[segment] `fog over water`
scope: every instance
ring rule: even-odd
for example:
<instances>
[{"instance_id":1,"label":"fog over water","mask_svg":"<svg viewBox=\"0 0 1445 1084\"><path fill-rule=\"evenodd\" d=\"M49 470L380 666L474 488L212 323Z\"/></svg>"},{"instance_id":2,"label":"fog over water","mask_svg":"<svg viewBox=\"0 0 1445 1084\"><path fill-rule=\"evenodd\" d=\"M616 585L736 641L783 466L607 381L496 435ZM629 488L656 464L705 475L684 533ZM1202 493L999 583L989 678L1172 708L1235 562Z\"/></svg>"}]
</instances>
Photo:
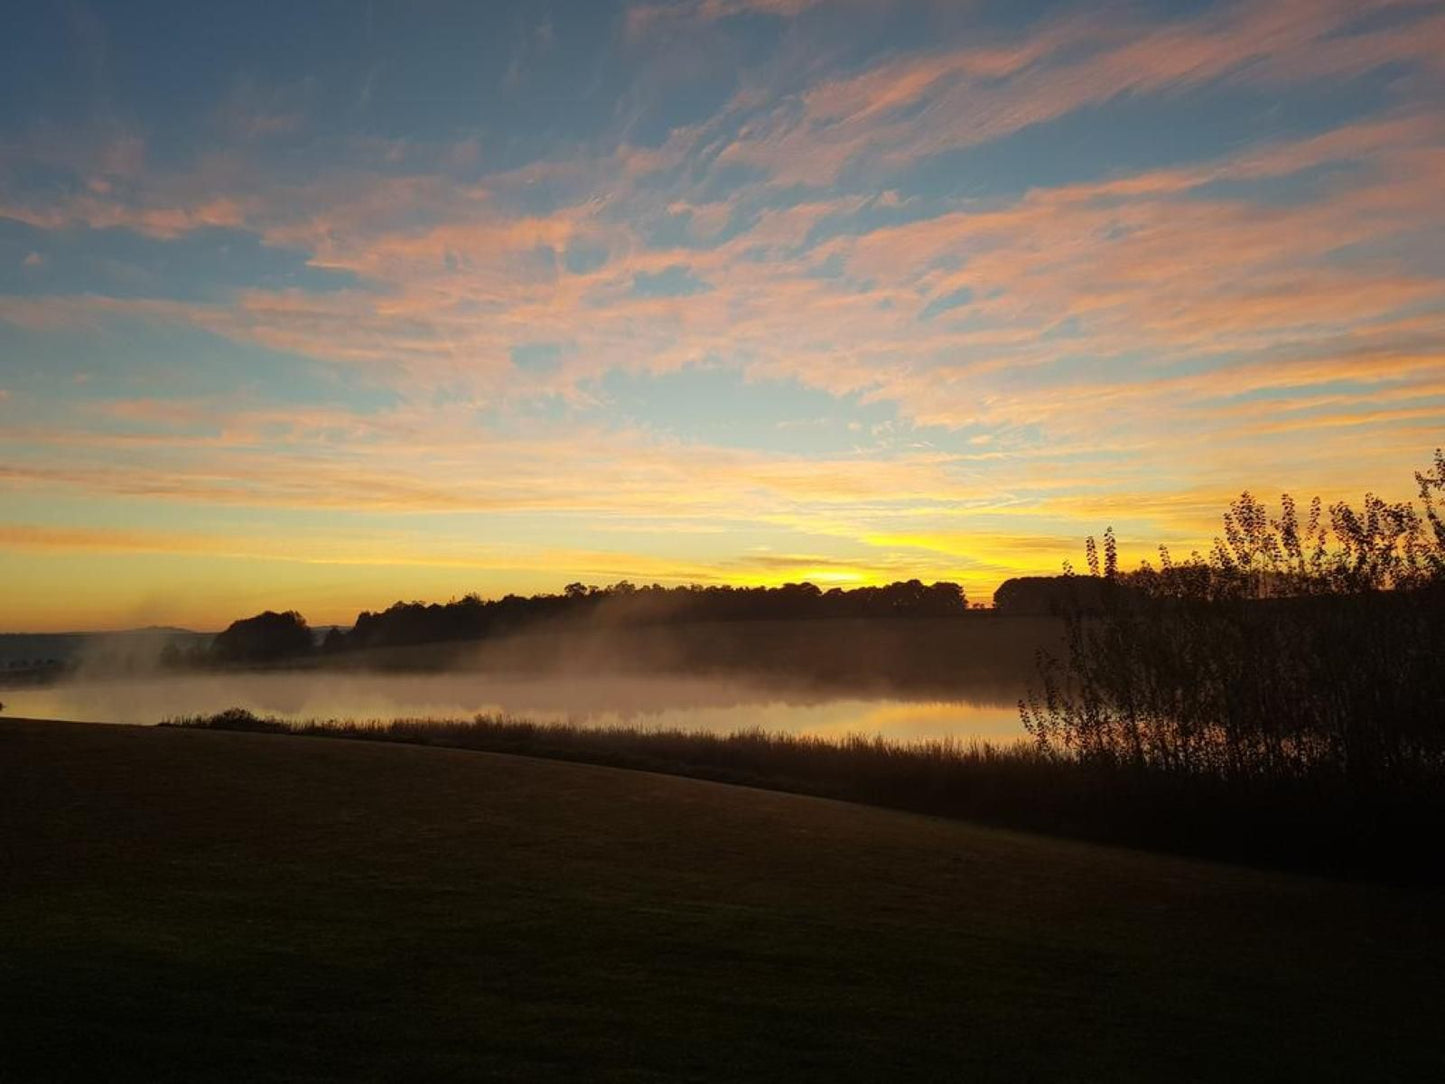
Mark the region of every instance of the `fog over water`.
<instances>
[{"instance_id":1,"label":"fog over water","mask_svg":"<svg viewBox=\"0 0 1445 1084\"><path fill-rule=\"evenodd\" d=\"M1060 626L1051 619L967 619L694 622L630 625L594 620L556 624L480 641L431 643L310 657L284 669L178 668L161 664L169 634L87 636L67 662L74 672L56 684L14 684L0 691L8 716L143 725L237 708L290 720L468 719L481 713L535 721L725 732L748 729L828 736L863 734L902 739L948 737L1008 742L1024 737L1016 705L1036 676L1035 653L1061 649Z\"/></svg>"},{"instance_id":2,"label":"fog over water","mask_svg":"<svg viewBox=\"0 0 1445 1084\"><path fill-rule=\"evenodd\" d=\"M1014 698L995 687L945 700L936 696L874 695L715 677L641 674L457 672L419 673L302 670L79 678L45 687L12 688L1 691L8 716L151 725L181 715L211 713L235 706L292 720L323 719L388 720L403 717L468 718L477 714L501 714L538 721L570 721L586 724L728 731L747 728L820 735L877 734L900 739L949 736L1007 742L1023 736Z\"/></svg>"}]
</instances>

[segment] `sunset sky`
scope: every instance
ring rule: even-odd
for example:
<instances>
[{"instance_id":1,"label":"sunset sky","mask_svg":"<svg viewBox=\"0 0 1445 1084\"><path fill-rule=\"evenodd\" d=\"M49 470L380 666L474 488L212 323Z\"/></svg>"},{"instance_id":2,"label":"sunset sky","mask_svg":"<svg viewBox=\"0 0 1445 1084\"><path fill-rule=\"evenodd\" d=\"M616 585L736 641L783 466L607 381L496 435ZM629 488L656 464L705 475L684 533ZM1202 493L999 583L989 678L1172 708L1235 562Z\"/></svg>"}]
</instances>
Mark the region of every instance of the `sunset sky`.
<instances>
[{"instance_id":1,"label":"sunset sky","mask_svg":"<svg viewBox=\"0 0 1445 1084\"><path fill-rule=\"evenodd\" d=\"M177 624L208 630L264 608L299 609L316 625L403 599L558 590L569 581L859 584L910 578L958 580L979 601L1007 576L1079 563L1084 537L1113 524L1130 565L1158 545L1207 545L1231 494L1413 497L1411 475L1445 439L1445 0L1063 3L1040 0L705 0L550 3L75 3L15 5L0 46L0 631Z\"/></svg>"}]
</instances>

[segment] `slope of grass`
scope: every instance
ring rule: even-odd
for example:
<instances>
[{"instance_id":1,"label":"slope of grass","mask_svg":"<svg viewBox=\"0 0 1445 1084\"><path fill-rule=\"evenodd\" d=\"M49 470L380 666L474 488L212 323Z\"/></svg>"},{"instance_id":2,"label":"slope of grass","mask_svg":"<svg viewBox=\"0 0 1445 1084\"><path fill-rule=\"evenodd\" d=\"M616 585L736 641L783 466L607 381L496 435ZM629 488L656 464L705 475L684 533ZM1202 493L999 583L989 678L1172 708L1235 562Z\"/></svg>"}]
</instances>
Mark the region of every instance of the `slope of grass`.
<instances>
[{"instance_id":1,"label":"slope of grass","mask_svg":"<svg viewBox=\"0 0 1445 1084\"><path fill-rule=\"evenodd\" d=\"M0 721L0 1007L3 1079L433 1078L700 1079L1438 1079L1445 1070L1435 998L1442 962L1442 895L1276 875L1033 837L831 801L613 769L459 750L204 731L30 723Z\"/></svg>"},{"instance_id":2,"label":"slope of grass","mask_svg":"<svg viewBox=\"0 0 1445 1084\"><path fill-rule=\"evenodd\" d=\"M892 740L879 736L825 737L753 730L720 733L697 730L545 723L506 718L291 721L232 709L212 715L170 719L163 726L428 745L549 758L671 774L856 802L1028 831L1286 870L1424 886L1445 886L1445 851L1420 845L1418 827L1441 822L1445 801L1438 777L1411 786L1401 779L1385 800L1364 805L1337 774L1327 770L1282 778L1265 775L1228 776L1099 758L1084 760L1039 749L1033 742L1002 745L945 739Z\"/></svg>"}]
</instances>

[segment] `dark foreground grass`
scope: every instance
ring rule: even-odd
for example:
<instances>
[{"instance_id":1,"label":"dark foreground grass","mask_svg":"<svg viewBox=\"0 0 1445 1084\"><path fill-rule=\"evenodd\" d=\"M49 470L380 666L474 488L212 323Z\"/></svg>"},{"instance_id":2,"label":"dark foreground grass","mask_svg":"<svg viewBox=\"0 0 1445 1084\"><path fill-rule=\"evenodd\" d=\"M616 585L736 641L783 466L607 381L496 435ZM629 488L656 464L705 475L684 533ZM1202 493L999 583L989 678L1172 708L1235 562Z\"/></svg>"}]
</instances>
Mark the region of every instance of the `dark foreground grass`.
<instances>
[{"instance_id":1,"label":"dark foreground grass","mask_svg":"<svg viewBox=\"0 0 1445 1084\"><path fill-rule=\"evenodd\" d=\"M0 1079L716 1079L1429 1080L1445 1075L1437 998L1443 949L1441 894L1270 874L1024 835L867 807L659 775L458 750L250 734L0 721L0 1014Z\"/></svg>"},{"instance_id":2,"label":"dark foreground grass","mask_svg":"<svg viewBox=\"0 0 1445 1084\"><path fill-rule=\"evenodd\" d=\"M1367 804L1351 791L1345 778L1326 769L1286 778L1277 774L1225 775L1098 758L1085 761L1049 753L1028 742L1002 746L951 739L901 741L859 735L831 738L747 730L728 733L550 724L483 716L470 720L405 719L388 722L315 721L292 722L234 709L213 715L176 719L162 725L463 748L585 762L808 794L1063 836L1283 869L1412 884L1445 884L1445 849L1420 844L1422 831L1434 836L1445 821L1445 782L1436 775L1410 786L1403 782Z\"/></svg>"}]
</instances>

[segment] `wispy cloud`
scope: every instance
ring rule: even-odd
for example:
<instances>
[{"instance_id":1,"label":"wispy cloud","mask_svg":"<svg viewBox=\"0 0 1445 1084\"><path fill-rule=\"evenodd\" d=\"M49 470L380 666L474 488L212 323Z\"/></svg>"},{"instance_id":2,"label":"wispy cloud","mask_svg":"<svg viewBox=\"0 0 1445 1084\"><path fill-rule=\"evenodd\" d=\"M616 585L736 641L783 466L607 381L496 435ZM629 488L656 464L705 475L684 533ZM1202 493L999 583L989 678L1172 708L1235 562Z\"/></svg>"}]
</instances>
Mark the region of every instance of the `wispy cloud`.
<instances>
[{"instance_id":1,"label":"wispy cloud","mask_svg":"<svg viewBox=\"0 0 1445 1084\"><path fill-rule=\"evenodd\" d=\"M636 4L629 8L626 15L627 34L634 37L644 36L664 28L674 28L679 25L702 26L739 15L758 14L779 17L794 17L829 0L673 0L669 2Z\"/></svg>"},{"instance_id":2,"label":"wispy cloud","mask_svg":"<svg viewBox=\"0 0 1445 1084\"><path fill-rule=\"evenodd\" d=\"M0 332L15 337L1 368L0 486L36 507L92 495L102 503L394 517L495 515L524 532L560 515L606 530L665 523L696 539L709 522L770 539L785 558L752 561L699 542L665 566L689 574L788 575L804 568L873 575L908 564L984 579L1055 560L1102 516L1132 509L1135 536L1200 537L1208 517L1157 496L1169 486L1211 501L1238 483L1342 490L1406 472L1441 428L1444 315L1445 12L1437 2L1362 4L1314 0L1205 4L1185 15L1064 7L1038 21L955 5L832 4L802 0L687 0L634 6L598 21L608 32L578 46L569 23L515 19L486 90L509 89L517 119L388 126L373 84L400 79L408 58L386 53L265 83L243 71L223 73L190 141L176 146L158 115L0 130L0 281ZM611 389L617 377L682 380L728 371L752 402L822 394L852 444L802 451L797 423L760 433L743 409L734 434L688 427L699 406L685 397L639 420ZM75 268L122 267L135 238L203 260L172 277L235 266L245 245L336 276L328 289L221 274L202 301L103 292ZM1086 146L1028 159L1019 138L1061 128L1115 138L1148 107L1161 125L1198 126L1201 138L1111 160ZM0 546L77 547L89 536L140 552L151 538L116 522L75 527L27 516ZM588 61L596 73L562 108L533 95L546 66ZM78 385L54 361L84 353L103 363L120 342L125 375ZM739 65L678 66L681 40L724 42ZM187 397L156 374L204 369L223 389ZM478 90L453 72L430 105L439 114ZM109 80L108 35L87 29L98 79ZM859 40L849 21L894 29L877 42ZM547 364L519 363L540 342ZM274 374L307 369L308 387ZM347 87L340 127L332 88Z\"/></svg>"}]
</instances>

